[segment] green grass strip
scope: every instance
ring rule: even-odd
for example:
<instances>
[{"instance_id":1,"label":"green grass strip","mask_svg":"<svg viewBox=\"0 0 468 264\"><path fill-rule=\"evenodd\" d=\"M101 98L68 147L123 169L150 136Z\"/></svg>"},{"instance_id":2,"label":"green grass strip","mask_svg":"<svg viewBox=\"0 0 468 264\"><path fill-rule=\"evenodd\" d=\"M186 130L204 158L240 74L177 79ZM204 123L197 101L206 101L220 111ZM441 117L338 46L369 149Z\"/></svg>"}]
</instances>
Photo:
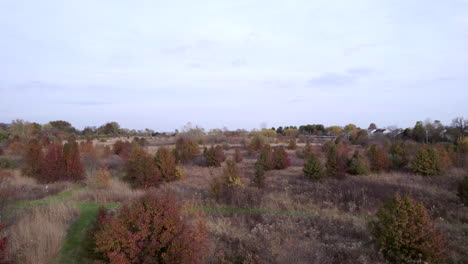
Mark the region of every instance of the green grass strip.
<instances>
[{"instance_id":1,"label":"green grass strip","mask_svg":"<svg viewBox=\"0 0 468 264\"><path fill-rule=\"evenodd\" d=\"M84 188L78 188L76 189L72 189L67 191L61 192L57 194L45 197L46 198L35 200L23 200L15 202L12 207L14 209L20 209L44 205L49 203L63 201L69 199L75 194L80 192L84 190Z\"/></svg>"},{"instance_id":2,"label":"green grass strip","mask_svg":"<svg viewBox=\"0 0 468 264\"><path fill-rule=\"evenodd\" d=\"M92 263L91 259L87 258L84 246L86 245L85 241L89 229L95 220L98 209L101 204L93 202L77 202L76 204L80 210L80 217L69 227L65 241L54 263L59 264L71 264ZM120 205L115 203L111 203L109 204L103 204L107 209L115 208Z\"/></svg>"}]
</instances>

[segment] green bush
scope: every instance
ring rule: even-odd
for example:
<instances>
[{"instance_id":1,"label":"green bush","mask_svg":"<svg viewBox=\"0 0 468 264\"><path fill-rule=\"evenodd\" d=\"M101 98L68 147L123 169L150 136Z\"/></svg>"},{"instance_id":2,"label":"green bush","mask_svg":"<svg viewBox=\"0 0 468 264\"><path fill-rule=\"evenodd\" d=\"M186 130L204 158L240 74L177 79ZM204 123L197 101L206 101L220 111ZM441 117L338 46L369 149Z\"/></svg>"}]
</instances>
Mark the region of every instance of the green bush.
<instances>
[{"instance_id":1,"label":"green bush","mask_svg":"<svg viewBox=\"0 0 468 264\"><path fill-rule=\"evenodd\" d=\"M462 182L459 184L458 189L458 196L461 200L464 205L467 206L468 206L468 176L465 176Z\"/></svg>"},{"instance_id":2,"label":"green bush","mask_svg":"<svg viewBox=\"0 0 468 264\"><path fill-rule=\"evenodd\" d=\"M443 263L445 259L445 248L441 234L436 228L423 204L413 200L408 196L402 197L398 194L387 202L377 213L375 221L371 222L371 229L381 253L391 263Z\"/></svg>"},{"instance_id":3,"label":"green bush","mask_svg":"<svg viewBox=\"0 0 468 264\"><path fill-rule=\"evenodd\" d=\"M388 171L390 167L390 161L388 153L381 147L377 145L373 144L368 148L367 153L368 158L370 163L371 170L374 172Z\"/></svg>"},{"instance_id":4,"label":"green bush","mask_svg":"<svg viewBox=\"0 0 468 264\"><path fill-rule=\"evenodd\" d=\"M310 179L317 180L324 178L326 175L324 171L324 169L319 159L312 153L310 153L307 161L304 166L303 171L305 176Z\"/></svg>"},{"instance_id":5,"label":"green bush","mask_svg":"<svg viewBox=\"0 0 468 264\"><path fill-rule=\"evenodd\" d=\"M436 148L432 147L425 147L420 148L416 156L411 163L411 167L414 173L419 174L425 176L429 176L440 175L444 173L444 168L439 154Z\"/></svg>"},{"instance_id":6,"label":"green bush","mask_svg":"<svg viewBox=\"0 0 468 264\"><path fill-rule=\"evenodd\" d=\"M348 172L353 175L365 175L369 174L369 169L364 159L359 153L358 151L355 151L353 155L353 156L349 162L348 167Z\"/></svg>"}]
</instances>

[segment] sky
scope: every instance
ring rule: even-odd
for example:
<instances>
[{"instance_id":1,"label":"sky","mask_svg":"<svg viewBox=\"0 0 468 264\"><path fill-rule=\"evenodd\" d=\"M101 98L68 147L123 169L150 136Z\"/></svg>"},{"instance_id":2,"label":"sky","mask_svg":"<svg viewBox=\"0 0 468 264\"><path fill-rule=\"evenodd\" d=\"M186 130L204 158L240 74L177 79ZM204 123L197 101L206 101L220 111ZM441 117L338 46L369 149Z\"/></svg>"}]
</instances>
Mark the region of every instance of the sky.
<instances>
[{"instance_id":1,"label":"sky","mask_svg":"<svg viewBox=\"0 0 468 264\"><path fill-rule=\"evenodd\" d=\"M22 119L42 123L54 120L67 120L77 127L98 126L108 121L118 121L122 127L140 129L151 128L157 131L171 131L191 122L207 129L226 127L230 129L309 124L342 125L353 123L365 128L373 121L380 127L390 126L409 127L419 120L440 120L447 125L457 116L468 117L468 0L290 0L286 1L264 0L200 0L196 1L120 0L0 0L0 122Z\"/></svg>"}]
</instances>

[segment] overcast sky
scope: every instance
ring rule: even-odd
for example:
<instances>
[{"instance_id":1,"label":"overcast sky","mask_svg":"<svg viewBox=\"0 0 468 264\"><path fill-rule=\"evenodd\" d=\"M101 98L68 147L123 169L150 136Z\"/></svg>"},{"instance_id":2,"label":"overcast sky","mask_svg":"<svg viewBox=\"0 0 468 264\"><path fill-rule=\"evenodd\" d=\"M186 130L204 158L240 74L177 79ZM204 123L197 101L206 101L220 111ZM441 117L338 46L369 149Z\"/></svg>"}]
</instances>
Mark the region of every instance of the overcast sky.
<instances>
[{"instance_id":1,"label":"overcast sky","mask_svg":"<svg viewBox=\"0 0 468 264\"><path fill-rule=\"evenodd\" d=\"M168 131L181 127L189 121L207 128L257 128L264 124L271 126L322 123L326 125L344 125L351 122L363 127L374 121L379 126L413 126L417 120L438 119L447 124L456 116L468 116L468 0L341 0L288 1L258 0L206 1L72 0L0 0L0 122L8 122L17 118L43 123L59 119L70 121L74 126L99 125L107 121L115 121L128 128L149 128Z\"/></svg>"}]
</instances>

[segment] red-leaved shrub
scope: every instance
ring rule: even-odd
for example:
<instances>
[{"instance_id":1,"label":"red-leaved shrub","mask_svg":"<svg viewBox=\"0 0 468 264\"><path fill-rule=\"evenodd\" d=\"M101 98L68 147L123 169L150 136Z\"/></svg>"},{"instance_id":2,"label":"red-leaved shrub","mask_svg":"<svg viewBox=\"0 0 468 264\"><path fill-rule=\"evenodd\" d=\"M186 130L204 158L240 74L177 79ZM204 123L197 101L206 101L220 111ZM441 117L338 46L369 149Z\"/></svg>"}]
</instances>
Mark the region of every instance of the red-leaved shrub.
<instances>
[{"instance_id":1,"label":"red-leaved shrub","mask_svg":"<svg viewBox=\"0 0 468 264\"><path fill-rule=\"evenodd\" d=\"M129 155L132 150L132 143L125 141L119 140L114 143L113 148L112 150L114 154L119 155L121 158L126 159L127 159Z\"/></svg>"},{"instance_id":2,"label":"red-leaved shrub","mask_svg":"<svg viewBox=\"0 0 468 264\"><path fill-rule=\"evenodd\" d=\"M114 215L105 215L100 218L94 237L95 251L97 255L98 263L143 263L147 264L168 263L202 263L207 252L205 223L201 218L196 221L192 221L182 214L182 207L170 196L163 196L147 195L129 204L125 205Z\"/></svg>"},{"instance_id":3,"label":"red-leaved shrub","mask_svg":"<svg viewBox=\"0 0 468 264\"><path fill-rule=\"evenodd\" d=\"M281 145L281 147L274 148L273 152L274 168L277 169L284 169L289 167L290 165L290 160L288 155L285 149Z\"/></svg>"},{"instance_id":4,"label":"red-leaved shrub","mask_svg":"<svg viewBox=\"0 0 468 264\"><path fill-rule=\"evenodd\" d=\"M140 188L157 187L161 183L162 179L161 173L158 169L153 159L143 148L139 147L134 147L128 158L126 162L125 169L126 175L124 176L124 180L130 183L131 186L135 188Z\"/></svg>"},{"instance_id":5,"label":"red-leaved shrub","mask_svg":"<svg viewBox=\"0 0 468 264\"><path fill-rule=\"evenodd\" d=\"M58 142L50 143L42 166L42 171L38 180L42 183L48 183L57 181L61 180L65 180L64 173L65 175L65 165L63 161L63 153L62 144Z\"/></svg>"}]
</instances>

